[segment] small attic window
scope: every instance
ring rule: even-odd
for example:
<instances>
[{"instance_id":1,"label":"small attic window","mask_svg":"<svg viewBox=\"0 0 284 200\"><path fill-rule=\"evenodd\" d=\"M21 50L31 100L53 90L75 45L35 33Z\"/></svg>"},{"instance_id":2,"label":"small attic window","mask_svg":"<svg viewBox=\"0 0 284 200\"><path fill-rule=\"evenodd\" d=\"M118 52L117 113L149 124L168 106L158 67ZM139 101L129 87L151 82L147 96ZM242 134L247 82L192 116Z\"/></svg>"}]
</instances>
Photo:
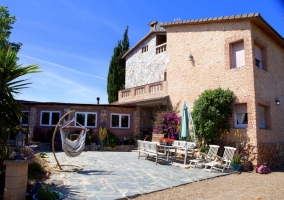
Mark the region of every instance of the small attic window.
<instances>
[{"instance_id":1,"label":"small attic window","mask_svg":"<svg viewBox=\"0 0 284 200\"><path fill-rule=\"evenodd\" d=\"M142 53L149 51L148 50L148 45L147 45L143 47L142 48Z\"/></svg>"}]
</instances>

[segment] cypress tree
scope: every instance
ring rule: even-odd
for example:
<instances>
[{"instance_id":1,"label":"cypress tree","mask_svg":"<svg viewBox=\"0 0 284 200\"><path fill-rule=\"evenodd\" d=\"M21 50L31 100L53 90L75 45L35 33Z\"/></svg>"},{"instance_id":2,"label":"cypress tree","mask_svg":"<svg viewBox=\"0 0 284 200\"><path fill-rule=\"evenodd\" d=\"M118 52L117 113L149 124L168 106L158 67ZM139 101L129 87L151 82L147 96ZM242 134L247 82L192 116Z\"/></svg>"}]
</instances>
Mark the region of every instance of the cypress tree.
<instances>
[{"instance_id":1,"label":"cypress tree","mask_svg":"<svg viewBox=\"0 0 284 200\"><path fill-rule=\"evenodd\" d=\"M125 58L121 58L129 49L128 29L128 25L123 36L123 41L119 40L117 45L114 49L114 52L110 62L108 76L107 90L108 96L108 102L110 103L114 102L118 100L118 91L122 89L124 89L125 79L125 70L126 62Z\"/></svg>"}]
</instances>

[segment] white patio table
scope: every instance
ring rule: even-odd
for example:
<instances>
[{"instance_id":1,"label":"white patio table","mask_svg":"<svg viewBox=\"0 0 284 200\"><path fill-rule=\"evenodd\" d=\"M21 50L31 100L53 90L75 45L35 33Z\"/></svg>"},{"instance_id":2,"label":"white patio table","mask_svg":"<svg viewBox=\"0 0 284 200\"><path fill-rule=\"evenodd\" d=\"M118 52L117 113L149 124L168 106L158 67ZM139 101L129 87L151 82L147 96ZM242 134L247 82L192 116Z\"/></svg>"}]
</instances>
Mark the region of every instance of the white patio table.
<instances>
[{"instance_id":1,"label":"white patio table","mask_svg":"<svg viewBox=\"0 0 284 200\"><path fill-rule=\"evenodd\" d=\"M173 146L167 145L157 144L157 146L163 148L166 152L167 154L166 161L169 161L169 156L170 152L169 149L175 149L175 155L176 157L176 153L178 146Z\"/></svg>"}]
</instances>

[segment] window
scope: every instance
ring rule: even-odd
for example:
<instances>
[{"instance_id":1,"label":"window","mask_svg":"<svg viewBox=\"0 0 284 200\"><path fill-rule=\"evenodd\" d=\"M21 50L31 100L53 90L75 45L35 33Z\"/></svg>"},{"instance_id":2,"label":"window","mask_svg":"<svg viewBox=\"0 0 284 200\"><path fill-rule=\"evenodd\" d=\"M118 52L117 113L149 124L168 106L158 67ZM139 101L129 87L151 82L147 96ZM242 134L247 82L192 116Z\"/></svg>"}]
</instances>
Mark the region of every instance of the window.
<instances>
[{"instance_id":1,"label":"window","mask_svg":"<svg viewBox=\"0 0 284 200\"><path fill-rule=\"evenodd\" d=\"M241 42L235 43L234 42L231 46L231 52L232 64L232 68L235 68L245 66L245 62L244 49L244 43L242 40Z\"/></svg>"},{"instance_id":2,"label":"window","mask_svg":"<svg viewBox=\"0 0 284 200\"><path fill-rule=\"evenodd\" d=\"M58 122L60 118L60 112L58 111L42 111L41 114L41 125L44 126L55 126Z\"/></svg>"},{"instance_id":3,"label":"window","mask_svg":"<svg viewBox=\"0 0 284 200\"><path fill-rule=\"evenodd\" d=\"M167 42L167 36L165 35L157 35L156 38L156 46L162 45L163 44Z\"/></svg>"},{"instance_id":4,"label":"window","mask_svg":"<svg viewBox=\"0 0 284 200\"><path fill-rule=\"evenodd\" d=\"M263 67L263 61L262 50L259 46L255 45L255 62L256 66L262 69Z\"/></svg>"},{"instance_id":5,"label":"window","mask_svg":"<svg viewBox=\"0 0 284 200\"><path fill-rule=\"evenodd\" d=\"M130 115L128 114L111 114L111 128L130 128Z\"/></svg>"},{"instance_id":6,"label":"window","mask_svg":"<svg viewBox=\"0 0 284 200\"><path fill-rule=\"evenodd\" d=\"M234 122L235 128L246 128L248 127L248 123L247 108L247 104L236 104L235 107Z\"/></svg>"},{"instance_id":7,"label":"window","mask_svg":"<svg viewBox=\"0 0 284 200\"><path fill-rule=\"evenodd\" d=\"M29 116L29 112L27 111L22 111L22 114L20 118L20 124L23 126L28 126Z\"/></svg>"},{"instance_id":8,"label":"window","mask_svg":"<svg viewBox=\"0 0 284 200\"><path fill-rule=\"evenodd\" d=\"M147 50L148 52L148 45L147 45L143 47L142 48L142 53L146 52Z\"/></svg>"},{"instance_id":9,"label":"window","mask_svg":"<svg viewBox=\"0 0 284 200\"><path fill-rule=\"evenodd\" d=\"M76 122L77 122L81 125L87 127L93 127L93 128L97 127L97 113L95 112L76 112ZM76 126L79 126L77 123Z\"/></svg>"},{"instance_id":10,"label":"window","mask_svg":"<svg viewBox=\"0 0 284 200\"><path fill-rule=\"evenodd\" d=\"M259 111L259 128L264 128L262 129L266 128L265 123L265 107L261 106L258 107Z\"/></svg>"}]
</instances>

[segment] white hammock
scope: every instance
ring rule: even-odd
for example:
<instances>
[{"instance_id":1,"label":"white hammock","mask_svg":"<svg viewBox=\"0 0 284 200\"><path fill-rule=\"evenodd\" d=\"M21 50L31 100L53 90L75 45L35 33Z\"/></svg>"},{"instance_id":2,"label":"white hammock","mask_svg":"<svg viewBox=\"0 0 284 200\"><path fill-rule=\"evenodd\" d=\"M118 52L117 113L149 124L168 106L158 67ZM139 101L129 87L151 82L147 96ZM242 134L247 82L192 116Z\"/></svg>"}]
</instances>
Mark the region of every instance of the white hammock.
<instances>
[{"instance_id":1,"label":"white hammock","mask_svg":"<svg viewBox=\"0 0 284 200\"><path fill-rule=\"evenodd\" d=\"M71 157L75 157L79 155L84 151L85 147L85 142L87 129L81 125L77 122L81 127L82 128L81 132L79 136L76 140L73 141L67 138L66 135L67 134L64 129L69 127L67 126L74 121L74 117L73 119L65 123L60 126L60 130L62 143L62 148L67 156Z\"/></svg>"}]
</instances>

